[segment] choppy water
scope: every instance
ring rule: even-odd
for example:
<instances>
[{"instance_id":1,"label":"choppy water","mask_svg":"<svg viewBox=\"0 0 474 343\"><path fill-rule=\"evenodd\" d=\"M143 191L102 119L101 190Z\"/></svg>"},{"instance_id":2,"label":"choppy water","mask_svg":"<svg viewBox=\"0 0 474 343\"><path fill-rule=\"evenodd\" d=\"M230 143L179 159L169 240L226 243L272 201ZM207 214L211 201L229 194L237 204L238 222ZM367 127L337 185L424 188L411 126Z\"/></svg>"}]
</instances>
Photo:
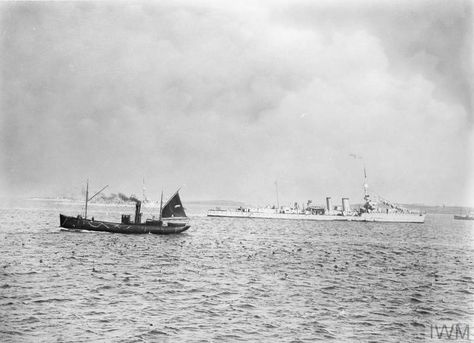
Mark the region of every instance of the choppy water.
<instances>
[{"instance_id":1,"label":"choppy water","mask_svg":"<svg viewBox=\"0 0 474 343\"><path fill-rule=\"evenodd\" d=\"M458 323L474 326L473 222L453 221L449 215L428 215L425 224L391 224L288 221L210 218L198 215L202 209L194 209L191 229L184 234L173 236L141 235L134 236L103 233L75 233L59 231L59 212L76 215L82 206L45 202L2 205L0 231L0 342L104 341L143 342L226 342L230 341L305 342L321 341L350 342L366 341L383 342L442 341L430 336L431 325ZM119 219L122 212L133 212L132 208L94 206L90 212L98 219Z\"/></svg>"}]
</instances>

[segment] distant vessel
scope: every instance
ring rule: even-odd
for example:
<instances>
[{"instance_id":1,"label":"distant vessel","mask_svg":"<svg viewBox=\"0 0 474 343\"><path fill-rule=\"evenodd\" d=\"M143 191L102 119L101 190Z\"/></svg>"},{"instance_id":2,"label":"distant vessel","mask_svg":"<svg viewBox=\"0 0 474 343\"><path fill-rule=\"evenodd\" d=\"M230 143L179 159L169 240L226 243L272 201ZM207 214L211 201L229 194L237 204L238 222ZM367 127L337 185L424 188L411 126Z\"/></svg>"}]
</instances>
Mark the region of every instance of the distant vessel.
<instances>
[{"instance_id":1,"label":"distant vessel","mask_svg":"<svg viewBox=\"0 0 474 343\"><path fill-rule=\"evenodd\" d=\"M469 213L465 215L454 215L454 219L459 220L474 220L474 213Z\"/></svg>"},{"instance_id":2,"label":"distant vessel","mask_svg":"<svg viewBox=\"0 0 474 343\"><path fill-rule=\"evenodd\" d=\"M216 208L208 210L207 216L212 217L254 218L271 219L307 220L320 221L343 221L366 222L382 222L405 223L424 223L425 215L419 211L412 211L391 203L383 199L379 199L378 203L372 200L368 193L367 175L364 166L364 203L360 209L353 211L350 207L348 198L342 198L342 206L332 206L330 197L326 197L326 207L311 206L311 201L308 201L307 206L299 206L295 203L294 207L280 207L280 206L269 208L247 208L239 207L238 209L230 210ZM278 202L278 189L277 191L277 204Z\"/></svg>"},{"instance_id":3,"label":"distant vessel","mask_svg":"<svg viewBox=\"0 0 474 343\"><path fill-rule=\"evenodd\" d=\"M107 187L103 188L89 199L88 194L88 184L87 182L85 213L83 218L80 214L76 217L60 214L60 226L67 229L95 231L102 231L114 233L137 234L177 234L186 231L191 226L184 222L172 222L168 220L183 219L187 219L186 215L179 196L179 189L162 207L163 193L161 196L159 220L148 219L144 222L141 221L141 201L135 199L135 217L132 222L129 215L122 214L122 219L120 223L101 221L87 218L87 205L92 199Z\"/></svg>"}]
</instances>

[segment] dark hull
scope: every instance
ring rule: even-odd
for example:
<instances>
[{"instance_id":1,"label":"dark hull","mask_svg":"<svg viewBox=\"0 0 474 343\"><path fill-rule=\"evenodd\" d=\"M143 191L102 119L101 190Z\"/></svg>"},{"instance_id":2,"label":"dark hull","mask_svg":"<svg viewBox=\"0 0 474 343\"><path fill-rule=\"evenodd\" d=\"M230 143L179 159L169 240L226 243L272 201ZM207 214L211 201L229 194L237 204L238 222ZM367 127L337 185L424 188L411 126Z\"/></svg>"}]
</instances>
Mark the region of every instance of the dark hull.
<instances>
[{"instance_id":1,"label":"dark hull","mask_svg":"<svg viewBox=\"0 0 474 343\"><path fill-rule=\"evenodd\" d=\"M75 217L67 216L60 214L60 226L69 229L95 231L99 231L115 233L134 234L159 234L163 235L168 234L178 234L187 230L190 226L183 223L171 223L159 225L155 223L151 224L135 224L133 223L127 224L98 221L87 220Z\"/></svg>"},{"instance_id":2,"label":"dark hull","mask_svg":"<svg viewBox=\"0 0 474 343\"><path fill-rule=\"evenodd\" d=\"M458 215L454 215L454 219L459 220L474 220L474 217L473 216L469 216L465 215L465 216Z\"/></svg>"}]
</instances>

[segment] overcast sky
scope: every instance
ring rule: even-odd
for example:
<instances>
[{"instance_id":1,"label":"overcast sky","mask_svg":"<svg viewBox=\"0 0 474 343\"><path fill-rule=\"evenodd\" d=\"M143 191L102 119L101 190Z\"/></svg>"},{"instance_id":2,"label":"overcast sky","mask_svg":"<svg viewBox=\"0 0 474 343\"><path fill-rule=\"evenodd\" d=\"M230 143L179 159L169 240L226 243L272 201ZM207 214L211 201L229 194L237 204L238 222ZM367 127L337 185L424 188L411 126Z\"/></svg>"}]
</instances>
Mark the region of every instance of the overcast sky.
<instances>
[{"instance_id":1,"label":"overcast sky","mask_svg":"<svg viewBox=\"0 0 474 343\"><path fill-rule=\"evenodd\" d=\"M280 203L311 200L323 204L325 196L350 197L353 204L362 200L363 161L350 157L351 153L364 157L371 191L395 202L435 204L474 204L474 123L472 101L472 2L467 0L423 1L260 1L186 1L142 2L1 2L0 7L0 109L0 189L5 196L50 196L78 194L88 177L94 190L109 183L111 192L140 194L144 178L149 198L158 199L162 187L169 194L182 185L182 199L187 200L225 199L265 204L275 202L275 183L278 179Z\"/></svg>"}]
</instances>

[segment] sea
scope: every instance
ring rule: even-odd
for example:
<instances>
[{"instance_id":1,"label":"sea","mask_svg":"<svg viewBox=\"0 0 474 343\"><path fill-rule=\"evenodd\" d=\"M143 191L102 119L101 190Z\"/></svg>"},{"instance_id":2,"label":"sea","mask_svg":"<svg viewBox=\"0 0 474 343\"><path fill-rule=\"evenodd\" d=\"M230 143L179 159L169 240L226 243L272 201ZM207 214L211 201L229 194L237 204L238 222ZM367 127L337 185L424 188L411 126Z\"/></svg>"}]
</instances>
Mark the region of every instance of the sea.
<instances>
[{"instance_id":1,"label":"sea","mask_svg":"<svg viewBox=\"0 0 474 343\"><path fill-rule=\"evenodd\" d=\"M95 232L74 232L60 230L58 214L76 215L84 211L81 203L35 200L11 200L0 202L0 342L355 342L439 342L466 341L474 339L474 222L454 220L452 214L428 214L424 224L329 222L218 218L205 217L206 205L185 206L190 216L191 229L179 235L130 235ZM122 213L133 214L133 205L105 205L91 204L88 214L96 219L119 221ZM144 208L144 217L156 215L158 210Z\"/></svg>"}]
</instances>

